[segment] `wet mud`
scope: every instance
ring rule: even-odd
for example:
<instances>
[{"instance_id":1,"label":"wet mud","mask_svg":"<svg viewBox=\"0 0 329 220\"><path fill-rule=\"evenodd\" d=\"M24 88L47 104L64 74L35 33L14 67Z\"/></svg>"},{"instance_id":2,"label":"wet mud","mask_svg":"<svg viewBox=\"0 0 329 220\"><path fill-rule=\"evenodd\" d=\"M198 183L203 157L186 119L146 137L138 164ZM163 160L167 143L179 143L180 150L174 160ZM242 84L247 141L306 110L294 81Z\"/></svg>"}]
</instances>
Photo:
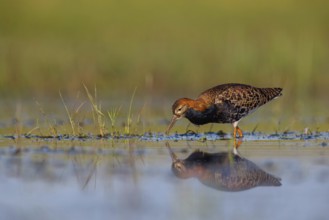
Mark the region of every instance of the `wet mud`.
<instances>
[{"instance_id":1,"label":"wet mud","mask_svg":"<svg viewBox=\"0 0 329 220\"><path fill-rule=\"evenodd\" d=\"M199 141L203 141L224 140L228 140L233 139L232 135L222 132L214 132L196 133L192 131L189 131L185 133L176 133L167 135L163 133L145 133L141 135L135 134L123 135L116 135L106 134L102 136L100 135L77 135L77 136L66 134L54 136L50 135L45 136L39 135L4 135L0 136L0 138L5 139L10 139L15 140L20 138L27 139L34 139L39 140L50 141L54 140L58 141L65 140L73 140L88 141L104 139L105 140L125 140L136 139L142 141L178 141L182 140ZM245 132L242 141L260 141L291 140L329 140L329 132L315 132L306 134L304 133L296 132L290 131L292 132L286 132L269 134L258 132ZM324 146L328 146L325 143Z\"/></svg>"}]
</instances>

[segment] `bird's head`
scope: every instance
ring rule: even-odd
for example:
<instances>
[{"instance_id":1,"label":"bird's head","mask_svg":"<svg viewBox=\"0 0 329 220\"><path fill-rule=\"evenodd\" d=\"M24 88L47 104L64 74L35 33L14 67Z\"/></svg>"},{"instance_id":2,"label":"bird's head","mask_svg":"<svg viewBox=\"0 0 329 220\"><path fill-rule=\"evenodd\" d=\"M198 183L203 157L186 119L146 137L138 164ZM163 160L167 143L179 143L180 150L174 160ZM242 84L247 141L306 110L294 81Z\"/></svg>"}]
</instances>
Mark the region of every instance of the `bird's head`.
<instances>
[{"instance_id":1,"label":"bird's head","mask_svg":"<svg viewBox=\"0 0 329 220\"><path fill-rule=\"evenodd\" d=\"M176 176L180 178L189 178L186 166L184 161L179 159L171 148L168 142L166 142L166 146L169 152L172 159L172 170L175 175Z\"/></svg>"},{"instance_id":2,"label":"bird's head","mask_svg":"<svg viewBox=\"0 0 329 220\"><path fill-rule=\"evenodd\" d=\"M184 161L180 160L176 160L176 161L172 163L172 170L175 176L182 179L185 179L190 177L187 167L185 165Z\"/></svg>"},{"instance_id":3,"label":"bird's head","mask_svg":"<svg viewBox=\"0 0 329 220\"><path fill-rule=\"evenodd\" d=\"M192 100L187 98L182 98L177 100L176 100L173 105L172 108L173 115L174 115L179 119L185 116L186 111L187 111L190 106L190 102L194 100Z\"/></svg>"},{"instance_id":4,"label":"bird's head","mask_svg":"<svg viewBox=\"0 0 329 220\"><path fill-rule=\"evenodd\" d=\"M191 104L194 100L193 100L186 98L182 98L175 101L172 107L173 116L171 121L166 131L166 134L168 134L170 130L173 126L177 120L182 118L186 116L185 115L188 109L190 108Z\"/></svg>"}]
</instances>

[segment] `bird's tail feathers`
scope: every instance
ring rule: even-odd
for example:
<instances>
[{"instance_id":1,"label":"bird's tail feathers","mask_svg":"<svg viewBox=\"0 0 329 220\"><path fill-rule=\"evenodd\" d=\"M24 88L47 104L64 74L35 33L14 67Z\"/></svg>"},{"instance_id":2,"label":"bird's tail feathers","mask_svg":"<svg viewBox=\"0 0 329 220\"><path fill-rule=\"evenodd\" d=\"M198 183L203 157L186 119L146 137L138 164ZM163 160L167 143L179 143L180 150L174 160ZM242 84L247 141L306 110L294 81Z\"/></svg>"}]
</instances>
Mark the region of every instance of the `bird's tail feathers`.
<instances>
[{"instance_id":1,"label":"bird's tail feathers","mask_svg":"<svg viewBox=\"0 0 329 220\"><path fill-rule=\"evenodd\" d=\"M265 96L268 102L269 101L273 99L277 98L282 95L282 88L262 88L261 90L262 92Z\"/></svg>"}]
</instances>

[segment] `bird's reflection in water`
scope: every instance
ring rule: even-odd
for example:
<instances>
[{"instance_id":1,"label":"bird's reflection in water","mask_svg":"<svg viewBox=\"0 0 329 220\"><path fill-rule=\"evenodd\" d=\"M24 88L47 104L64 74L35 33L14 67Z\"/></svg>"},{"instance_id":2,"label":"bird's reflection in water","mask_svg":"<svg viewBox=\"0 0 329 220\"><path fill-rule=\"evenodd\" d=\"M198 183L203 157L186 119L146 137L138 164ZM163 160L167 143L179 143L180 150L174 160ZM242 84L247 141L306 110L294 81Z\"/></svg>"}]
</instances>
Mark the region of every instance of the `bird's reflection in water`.
<instances>
[{"instance_id":1,"label":"bird's reflection in water","mask_svg":"<svg viewBox=\"0 0 329 220\"><path fill-rule=\"evenodd\" d=\"M203 152L198 150L194 152L185 159L184 160L178 159L167 143L173 162L172 163L172 172L179 178L185 179L192 177L196 178L205 185L222 191L232 191L230 192L246 190L260 186L281 186L280 178L278 178L264 171L252 162L233 153L227 152L211 153Z\"/></svg>"}]
</instances>

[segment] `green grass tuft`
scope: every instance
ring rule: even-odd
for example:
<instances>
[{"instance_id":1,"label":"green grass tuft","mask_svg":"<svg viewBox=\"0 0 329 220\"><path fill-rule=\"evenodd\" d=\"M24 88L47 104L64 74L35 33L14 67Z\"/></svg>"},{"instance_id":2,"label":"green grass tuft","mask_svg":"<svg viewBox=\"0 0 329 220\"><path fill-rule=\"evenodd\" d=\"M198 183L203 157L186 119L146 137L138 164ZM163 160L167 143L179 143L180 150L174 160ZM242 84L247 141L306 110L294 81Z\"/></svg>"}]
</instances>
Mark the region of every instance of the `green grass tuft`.
<instances>
[{"instance_id":1,"label":"green grass tuft","mask_svg":"<svg viewBox=\"0 0 329 220\"><path fill-rule=\"evenodd\" d=\"M95 89L94 96L92 96L88 89L85 85L83 85L92 107L93 117L94 115L94 121L96 117L96 120L99 131L100 136L103 137L104 137L107 132L105 120L105 117L102 111L102 107L100 103L97 102L97 90L95 86Z\"/></svg>"}]
</instances>

